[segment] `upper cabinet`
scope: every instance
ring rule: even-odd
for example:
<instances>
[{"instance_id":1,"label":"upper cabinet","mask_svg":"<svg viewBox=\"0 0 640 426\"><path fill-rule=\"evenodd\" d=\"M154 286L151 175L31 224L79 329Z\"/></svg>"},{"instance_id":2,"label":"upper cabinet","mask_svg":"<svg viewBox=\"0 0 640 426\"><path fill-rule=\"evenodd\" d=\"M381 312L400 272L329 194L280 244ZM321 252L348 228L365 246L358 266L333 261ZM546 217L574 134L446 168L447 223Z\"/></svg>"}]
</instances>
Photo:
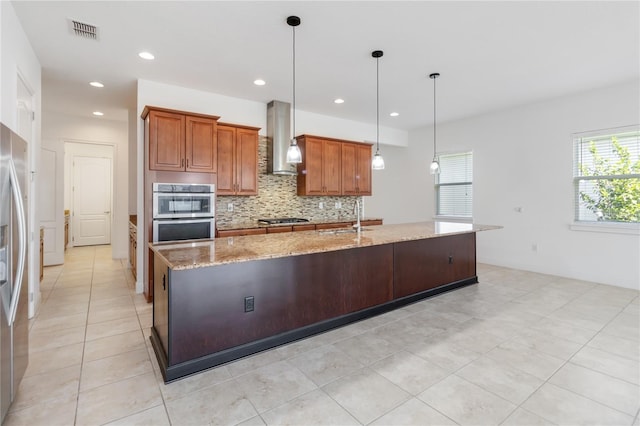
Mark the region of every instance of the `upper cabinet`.
<instances>
[{"instance_id":1,"label":"upper cabinet","mask_svg":"<svg viewBox=\"0 0 640 426\"><path fill-rule=\"evenodd\" d=\"M297 137L298 144L302 153L302 163L298 164L297 169L297 195L341 195L341 174L342 144L339 140L306 135Z\"/></svg>"},{"instance_id":2,"label":"upper cabinet","mask_svg":"<svg viewBox=\"0 0 640 426\"><path fill-rule=\"evenodd\" d=\"M259 128L219 123L217 127L217 155L218 159L217 182L217 195L258 195L258 134Z\"/></svg>"},{"instance_id":3,"label":"upper cabinet","mask_svg":"<svg viewBox=\"0 0 640 426\"><path fill-rule=\"evenodd\" d=\"M217 117L183 112L160 108L150 107L145 107L142 116L145 122L149 147L149 169L159 171L178 171L215 173L217 168Z\"/></svg>"},{"instance_id":4,"label":"upper cabinet","mask_svg":"<svg viewBox=\"0 0 640 426\"><path fill-rule=\"evenodd\" d=\"M297 189L297 195L372 195L371 180L371 144L354 142L308 135L296 137L302 153L302 163L298 164Z\"/></svg>"},{"instance_id":5,"label":"upper cabinet","mask_svg":"<svg viewBox=\"0 0 640 426\"><path fill-rule=\"evenodd\" d=\"M342 195L372 195L371 177L372 145L363 143L342 143Z\"/></svg>"}]
</instances>

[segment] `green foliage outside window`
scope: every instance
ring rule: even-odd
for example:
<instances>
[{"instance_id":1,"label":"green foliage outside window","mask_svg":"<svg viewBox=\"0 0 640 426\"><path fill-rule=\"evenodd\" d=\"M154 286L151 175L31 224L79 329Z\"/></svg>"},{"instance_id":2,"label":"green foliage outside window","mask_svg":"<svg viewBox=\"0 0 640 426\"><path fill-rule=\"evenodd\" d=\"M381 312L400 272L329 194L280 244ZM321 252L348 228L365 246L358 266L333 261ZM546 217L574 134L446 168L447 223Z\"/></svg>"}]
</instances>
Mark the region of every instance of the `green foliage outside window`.
<instances>
[{"instance_id":1,"label":"green foliage outside window","mask_svg":"<svg viewBox=\"0 0 640 426\"><path fill-rule=\"evenodd\" d=\"M603 178L595 180L593 190L588 192L584 191L579 191L579 197L584 206L598 217L601 221L624 222L640 222L640 178L629 175L640 175L640 160L633 162L628 148L620 145L616 137L612 137L613 156L602 156L598 154L595 142L590 142L589 151L593 157L591 168L579 163L579 168L582 176L603 176Z\"/></svg>"}]
</instances>

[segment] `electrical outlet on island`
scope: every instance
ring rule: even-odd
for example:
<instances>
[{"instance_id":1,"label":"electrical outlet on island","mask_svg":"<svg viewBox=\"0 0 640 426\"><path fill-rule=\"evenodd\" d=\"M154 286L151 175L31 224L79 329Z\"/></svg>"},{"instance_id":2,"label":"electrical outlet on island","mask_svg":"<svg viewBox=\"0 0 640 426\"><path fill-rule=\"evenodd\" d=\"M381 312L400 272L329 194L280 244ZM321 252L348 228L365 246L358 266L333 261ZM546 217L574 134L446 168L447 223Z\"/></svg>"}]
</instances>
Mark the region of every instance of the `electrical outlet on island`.
<instances>
[{"instance_id":1,"label":"electrical outlet on island","mask_svg":"<svg viewBox=\"0 0 640 426\"><path fill-rule=\"evenodd\" d=\"M233 203L228 203L227 206L227 211L229 212L233 212L234 208Z\"/></svg>"}]
</instances>

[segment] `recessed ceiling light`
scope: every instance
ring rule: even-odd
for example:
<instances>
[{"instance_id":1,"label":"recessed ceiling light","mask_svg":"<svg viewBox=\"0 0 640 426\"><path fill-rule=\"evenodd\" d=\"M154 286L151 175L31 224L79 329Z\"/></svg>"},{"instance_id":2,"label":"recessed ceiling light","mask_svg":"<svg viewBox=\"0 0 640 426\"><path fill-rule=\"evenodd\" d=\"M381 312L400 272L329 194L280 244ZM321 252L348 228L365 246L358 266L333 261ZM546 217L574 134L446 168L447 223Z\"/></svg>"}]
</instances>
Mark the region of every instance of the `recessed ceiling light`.
<instances>
[{"instance_id":1,"label":"recessed ceiling light","mask_svg":"<svg viewBox=\"0 0 640 426\"><path fill-rule=\"evenodd\" d=\"M104 84L98 81L93 81L89 83L91 86L99 88L103 88L104 86Z\"/></svg>"},{"instance_id":2,"label":"recessed ceiling light","mask_svg":"<svg viewBox=\"0 0 640 426\"><path fill-rule=\"evenodd\" d=\"M99 111L95 111L94 110L93 115L98 116L103 116L104 114L104 113Z\"/></svg>"},{"instance_id":3,"label":"recessed ceiling light","mask_svg":"<svg viewBox=\"0 0 640 426\"><path fill-rule=\"evenodd\" d=\"M256 79L255 81L254 79L254 84L258 86L262 86L266 84L266 82L264 80L260 79Z\"/></svg>"},{"instance_id":4,"label":"recessed ceiling light","mask_svg":"<svg viewBox=\"0 0 640 426\"><path fill-rule=\"evenodd\" d=\"M344 99L338 98L334 100L334 103L339 104L341 104L345 102Z\"/></svg>"},{"instance_id":5,"label":"recessed ceiling light","mask_svg":"<svg viewBox=\"0 0 640 426\"><path fill-rule=\"evenodd\" d=\"M151 60L155 59L155 56L149 52L143 51L145 52L141 52L137 55L141 58L147 60Z\"/></svg>"},{"instance_id":6,"label":"recessed ceiling light","mask_svg":"<svg viewBox=\"0 0 640 426\"><path fill-rule=\"evenodd\" d=\"M391 117L395 117L399 116L399 113L397 112L391 112L390 115Z\"/></svg>"}]
</instances>

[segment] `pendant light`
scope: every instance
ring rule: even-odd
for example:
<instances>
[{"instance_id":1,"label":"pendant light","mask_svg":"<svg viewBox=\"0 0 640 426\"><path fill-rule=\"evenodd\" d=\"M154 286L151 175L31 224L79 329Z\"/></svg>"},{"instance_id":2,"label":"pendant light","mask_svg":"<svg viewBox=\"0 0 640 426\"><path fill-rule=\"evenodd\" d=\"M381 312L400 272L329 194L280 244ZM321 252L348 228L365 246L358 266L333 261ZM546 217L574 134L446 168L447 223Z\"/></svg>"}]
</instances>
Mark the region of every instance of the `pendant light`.
<instances>
[{"instance_id":1,"label":"pendant light","mask_svg":"<svg viewBox=\"0 0 640 426\"><path fill-rule=\"evenodd\" d=\"M289 163L302 163L302 155L299 146L297 145L295 125L296 105L295 88L296 90L295 81L295 27L300 25L301 21L299 17L295 16L289 16L286 21L288 25L292 27L293 37L293 99L292 106L293 112L292 116L293 120L293 133L290 145L287 151L286 162Z\"/></svg>"},{"instance_id":2,"label":"pendant light","mask_svg":"<svg viewBox=\"0 0 640 426\"><path fill-rule=\"evenodd\" d=\"M438 73L433 73L428 76L433 79L434 85L434 109L433 107L434 115L433 131L434 133L433 139L434 149L434 156L430 168L430 174L440 174L440 167L437 156L436 145L436 79L441 75Z\"/></svg>"},{"instance_id":3,"label":"pendant light","mask_svg":"<svg viewBox=\"0 0 640 426\"><path fill-rule=\"evenodd\" d=\"M372 170L381 170L385 167L383 158L379 151L379 58L383 56L383 51L377 50L372 52L372 57L376 58L376 152L372 160Z\"/></svg>"}]
</instances>

